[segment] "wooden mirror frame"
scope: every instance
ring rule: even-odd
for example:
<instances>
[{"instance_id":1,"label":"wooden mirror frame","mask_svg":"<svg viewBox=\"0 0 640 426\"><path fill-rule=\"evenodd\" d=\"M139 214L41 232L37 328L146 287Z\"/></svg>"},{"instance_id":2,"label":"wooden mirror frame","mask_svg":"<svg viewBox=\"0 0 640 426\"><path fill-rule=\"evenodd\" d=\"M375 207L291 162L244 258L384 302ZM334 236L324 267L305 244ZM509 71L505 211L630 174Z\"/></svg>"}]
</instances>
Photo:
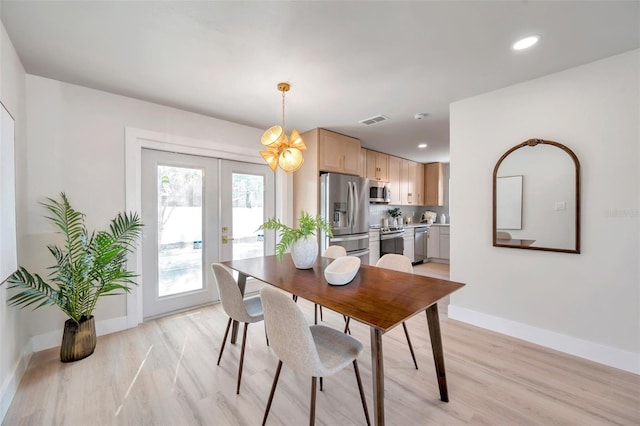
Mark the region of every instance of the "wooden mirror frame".
<instances>
[{"instance_id":1,"label":"wooden mirror frame","mask_svg":"<svg viewBox=\"0 0 640 426\"><path fill-rule=\"evenodd\" d=\"M578 159L574 152L563 144L554 141L541 139L530 139L513 147L504 153L495 165L493 173L493 247L502 247L546 251L572 253L580 254L580 164ZM517 150L524 147L533 147L539 144L545 144L554 146L566 152L573 160L575 167L575 204L576 208L575 215L575 249L563 248L541 247L526 245L514 245L498 243L497 238L497 177L498 170L502 162L506 159L508 155Z\"/></svg>"}]
</instances>

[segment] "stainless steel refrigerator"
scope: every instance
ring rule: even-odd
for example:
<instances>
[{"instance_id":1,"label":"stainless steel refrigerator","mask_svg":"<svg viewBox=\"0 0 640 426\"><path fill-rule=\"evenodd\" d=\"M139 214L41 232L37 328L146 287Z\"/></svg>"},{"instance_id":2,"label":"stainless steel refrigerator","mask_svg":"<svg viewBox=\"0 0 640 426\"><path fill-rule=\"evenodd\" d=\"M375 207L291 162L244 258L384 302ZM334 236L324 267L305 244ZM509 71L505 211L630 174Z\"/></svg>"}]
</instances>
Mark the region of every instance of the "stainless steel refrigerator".
<instances>
[{"instance_id":1,"label":"stainless steel refrigerator","mask_svg":"<svg viewBox=\"0 0 640 426\"><path fill-rule=\"evenodd\" d=\"M330 245L339 245L345 248L348 255L360 257L363 264L368 264L369 258L369 202L368 179L355 176L332 173L327 173L320 176L320 208L321 216L332 224L333 237L329 238L327 234L323 232L320 237L321 253Z\"/></svg>"}]
</instances>

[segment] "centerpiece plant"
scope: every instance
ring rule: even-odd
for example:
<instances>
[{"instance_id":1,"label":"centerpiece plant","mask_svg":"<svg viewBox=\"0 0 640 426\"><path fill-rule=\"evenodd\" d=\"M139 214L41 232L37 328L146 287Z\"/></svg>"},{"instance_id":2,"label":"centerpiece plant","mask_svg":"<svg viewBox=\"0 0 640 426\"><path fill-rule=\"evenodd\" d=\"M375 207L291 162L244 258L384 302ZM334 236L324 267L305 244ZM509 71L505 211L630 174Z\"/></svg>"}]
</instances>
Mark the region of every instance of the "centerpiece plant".
<instances>
[{"instance_id":1,"label":"centerpiece plant","mask_svg":"<svg viewBox=\"0 0 640 426\"><path fill-rule=\"evenodd\" d=\"M397 208L389 209L388 208L387 213L393 218L395 223L394 224L396 227L398 224L398 217L399 219L402 215L400 208L396 207Z\"/></svg>"},{"instance_id":2,"label":"centerpiece plant","mask_svg":"<svg viewBox=\"0 0 640 426\"><path fill-rule=\"evenodd\" d=\"M313 216L303 210L298 221L299 223L298 227L290 227L283 223L275 217L268 220L260 226L259 230L274 230L278 232L281 240L276 244L275 250L277 258L281 263L284 253L291 247L291 253L295 266L300 269L308 269L312 267L318 254L318 246L315 232L319 229L325 232L331 237L333 236L331 224L320 216Z\"/></svg>"},{"instance_id":3,"label":"centerpiece plant","mask_svg":"<svg viewBox=\"0 0 640 426\"><path fill-rule=\"evenodd\" d=\"M85 215L71 207L66 194L62 192L59 200L48 198L41 204L47 209L49 214L46 218L54 225L64 242L62 246L49 245L48 249L55 259L56 264L50 267L51 272L48 277L48 282L38 274L32 274L22 266L8 278L9 288L20 290L7 301L10 305L25 307L35 305L34 309L53 304L69 317L65 324L60 355L62 362L74 361L93 354L96 343L95 326L93 312L99 299L104 296L108 296L130 292L130 287L136 284L132 279L136 276L125 268L127 255L134 251L136 242L141 236L143 224L137 213L120 213L112 220L108 231L88 232L85 226Z\"/></svg>"}]
</instances>

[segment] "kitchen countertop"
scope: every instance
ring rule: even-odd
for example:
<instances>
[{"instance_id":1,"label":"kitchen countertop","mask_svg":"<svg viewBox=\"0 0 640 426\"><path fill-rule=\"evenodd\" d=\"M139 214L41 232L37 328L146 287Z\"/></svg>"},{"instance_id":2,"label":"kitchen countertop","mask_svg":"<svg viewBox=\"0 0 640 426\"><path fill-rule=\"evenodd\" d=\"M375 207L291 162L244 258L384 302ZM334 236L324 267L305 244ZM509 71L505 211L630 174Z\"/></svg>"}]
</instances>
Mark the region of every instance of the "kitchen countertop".
<instances>
[{"instance_id":1,"label":"kitchen countertop","mask_svg":"<svg viewBox=\"0 0 640 426\"><path fill-rule=\"evenodd\" d=\"M429 225L425 223L414 223L412 224L404 224L403 227L405 229L412 229L417 227L434 226L444 227L448 227L451 225L448 223L444 224L436 223ZM370 231L381 230L381 226L370 226Z\"/></svg>"}]
</instances>

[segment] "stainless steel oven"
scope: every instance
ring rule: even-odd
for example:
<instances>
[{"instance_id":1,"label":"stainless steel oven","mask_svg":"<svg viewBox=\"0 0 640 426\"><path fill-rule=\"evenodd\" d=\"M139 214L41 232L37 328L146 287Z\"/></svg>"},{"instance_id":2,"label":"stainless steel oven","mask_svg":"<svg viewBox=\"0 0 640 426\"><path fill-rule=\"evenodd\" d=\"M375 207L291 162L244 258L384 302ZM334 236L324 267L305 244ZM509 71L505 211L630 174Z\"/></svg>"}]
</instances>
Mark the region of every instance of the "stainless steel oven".
<instances>
[{"instance_id":1,"label":"stainless steel oven","mask_svg":"<svg viewBox=\"0 0 640 426\"><path fill-rule=\"evenodd\" d=\"M381 230L380 239L380 257L390 253L403 255L404 251L404 246L403 229L399 228L400 229L385 229Z\"/></svg>"}]
</instances>

